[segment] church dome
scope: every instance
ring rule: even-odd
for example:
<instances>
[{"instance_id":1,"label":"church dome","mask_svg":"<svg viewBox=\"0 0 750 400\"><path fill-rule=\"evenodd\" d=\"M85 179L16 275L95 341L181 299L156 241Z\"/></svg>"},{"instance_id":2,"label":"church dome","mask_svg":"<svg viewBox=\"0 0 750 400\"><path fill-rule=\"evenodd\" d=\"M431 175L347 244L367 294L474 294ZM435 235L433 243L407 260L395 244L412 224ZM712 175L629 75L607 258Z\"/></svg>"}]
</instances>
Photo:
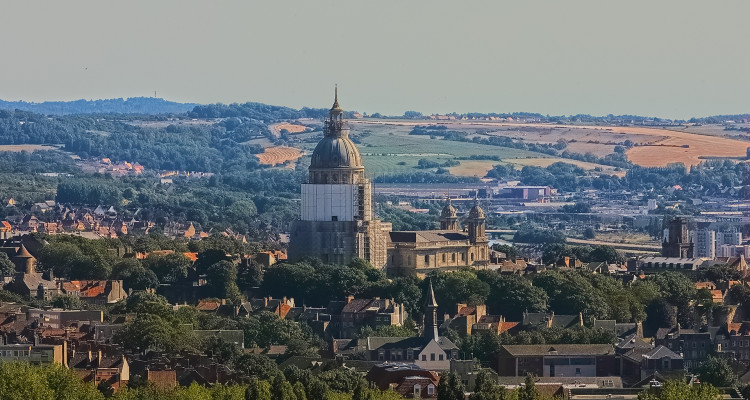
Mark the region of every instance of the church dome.
<instances>
[{"instance_id":1,"label":"church dome","mask_svg":"<svg viewBox=\"0 0 750 400\"><path fill-rule=\"evenodd\" d=\"M450 202L442 209L441 216L443 218L452 218L457 216L457 211L455 207L454 208Z\"/></svg>"},{"instance_id":2,"label":"church dome","mask_svg":"<svg viewBox=\"0 0 750 400\"><path fill-rule=\"evenodd\" d=\"M361 156L355 144L348 137L326 136L318 143L313 153L310 168L315 169L342 168L359 168L363 166Z\"/></svg>"},{"instance_id":3,"label":"church dome","mask_svg":"<svg viewBox=\"0 0 750 400\"><path fill-rule=\"evenodd\" d=\"M469 213L469 218L476 219L481 219L485 218L485 214L482 208L477 204L475 204L471 209Z\"/></svg>"},{"instance_id":4,"label":"church dome","mask_svg":"<svg viewBox=\"0 0 750 400\"><path fill-rule=\"evenodd\" d=\"M349 131L348 126L343 118L343 111L339 105L336 87L334 103L329 113L329 117L324 124L324 137L318 144L313 152L311 162L310 169L326 169L349 168L362 169L363 167L361 156L356 146L347 135Z\"/></svg>"}]
</instances>

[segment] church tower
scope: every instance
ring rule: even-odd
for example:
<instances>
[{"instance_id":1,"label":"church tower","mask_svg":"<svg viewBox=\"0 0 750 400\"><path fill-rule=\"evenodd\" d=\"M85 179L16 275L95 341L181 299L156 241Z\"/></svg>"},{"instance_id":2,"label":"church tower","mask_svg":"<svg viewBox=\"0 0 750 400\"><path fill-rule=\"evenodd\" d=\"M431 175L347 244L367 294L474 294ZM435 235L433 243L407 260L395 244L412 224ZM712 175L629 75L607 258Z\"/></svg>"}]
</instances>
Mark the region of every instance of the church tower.
<instances>
[{"instance_id":1,"label":"church tower","mask_svg":"<svg viewBox=\"0 0 750 400\"><path fill-rule=\"evenodd\" d=\"M332 264L346 264L355 258L365 259L378 269L386 265L387 232L391 231L391 225L372 218L372 183L366 178L361 156L356 146L349 137L349 128L339 103L336 89L334 102L324 123L324 136L313 151L307 182L302 184L301 217L292 226L290 237L289 258L294 261L306 257L315 257Z\"/></svg>"},{"instance_id":2,"label":"church tower","mask_svg":"<svg viewBox=\"0 0 750 400\"><path fill-rule=\"evenodd\" d=\"M485 215L483 210L479 205L478 200L475 199L475 202L469 213L467 221L469 239L471 244L480 244L488 242L485 232Z\"/></svg>"},{"instance_id":3,"label":"church tower","mask_svg":"<svg viewBox=\"0 0 750 400\"><path fill-rule=\"evenodd\" d=\"M441 212L440 222L441 230L448 230L457 231L459 230L458 223L457 210L452 206L450 198L448 202Z\"/></svg>"},{"instance_id":4,"label":"church tower","mask_svg":"<svg viewBox=\"0 0 750 400\"><path fill-rule=\"evenodd\" d=\"M424 324L423 337L429 340L438 340L439 336L437 318L438 305L436 301L432 284L432 280L430 278L429 289L425 305L424 314Z\"/></svg>"}]
</instances>

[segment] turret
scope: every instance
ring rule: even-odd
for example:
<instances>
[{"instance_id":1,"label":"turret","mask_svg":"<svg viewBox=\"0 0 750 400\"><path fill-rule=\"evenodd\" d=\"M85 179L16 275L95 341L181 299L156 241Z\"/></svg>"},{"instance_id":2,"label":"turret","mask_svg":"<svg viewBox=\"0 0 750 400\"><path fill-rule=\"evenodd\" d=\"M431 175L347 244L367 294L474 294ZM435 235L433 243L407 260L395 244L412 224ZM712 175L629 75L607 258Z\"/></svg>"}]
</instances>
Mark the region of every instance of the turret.
<instances>
[{"instance_id":1,"label":"turret","mask_svg":"<svg viewBox=\"0 0 750 400\"><path fill-rule=\"evenodd\" d=\"M457 210L452 206L450 198L448 202L441 212L440 222L441 230L451 230L455 231L459 230L458 223Z\"/></svg>"},{"instance_id":2,"label":"turret","mask_svg":"<svg viewBox=\"0 0 750 400\"><path fill-rule=\"evenodd\" d=\"M467 219L469 239L472 244L487 242L485 231L485 215L477 200L475 198L475 203L470 211Z\"/></svg>"},{"instance_id":3,"label":"turret","mask_svg":"<svg viewBox=\"0 0 750 400\"><path fill-rule=\"evenodd\" d=\"M35 266L36 260L28 251L22 243L21 246L14 257L13 256L13 261L16 266L18 271L23 271L28 274L31 274L35 272Z\"/></svg>"}]
</instances>

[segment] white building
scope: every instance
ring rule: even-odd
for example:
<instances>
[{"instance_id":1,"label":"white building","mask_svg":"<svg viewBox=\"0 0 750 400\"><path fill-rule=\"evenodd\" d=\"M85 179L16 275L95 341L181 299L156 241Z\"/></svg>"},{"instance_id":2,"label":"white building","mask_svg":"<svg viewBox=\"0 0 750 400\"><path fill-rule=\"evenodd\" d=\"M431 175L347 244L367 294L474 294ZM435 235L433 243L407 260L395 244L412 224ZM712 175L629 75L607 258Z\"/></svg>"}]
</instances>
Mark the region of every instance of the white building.
<instances>
[{"instance_id":1,"label":"white building","mask_svg":"<svg viewBox=\"0 0 750 400\"><path fill-rule=\"evenodd\" d=\"M714 259L716 256L716 232L709 229L700 229L695 232L693 237L695 245L694 250L694 256L697 258L707 258Z\"/></svg>"}]
</instances>

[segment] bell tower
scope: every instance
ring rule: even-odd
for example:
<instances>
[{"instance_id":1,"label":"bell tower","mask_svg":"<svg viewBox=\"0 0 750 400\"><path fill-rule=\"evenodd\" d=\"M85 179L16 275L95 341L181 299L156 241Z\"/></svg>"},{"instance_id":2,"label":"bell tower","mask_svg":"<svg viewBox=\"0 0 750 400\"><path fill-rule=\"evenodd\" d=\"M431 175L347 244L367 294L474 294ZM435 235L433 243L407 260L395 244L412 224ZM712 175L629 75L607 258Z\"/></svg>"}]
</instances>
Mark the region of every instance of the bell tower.
<instances>
[{"instance_id":1,"label":"bell tower","mask_svg":"<svg viewBox=\"0 0 750 400\"><path fill-rule=\"evenodd\" d=\"M448 198L448 202L441 212L441 216L440 221L441 230L448 230L457 231L459 230L458 223L457 210L452 206L450 198Z\"/></svg>"},{"instance_id":2,"label":"bell tower","mask_svg":"<svg viewBox=\"0 0 750 400\"><path fill-rule=\"evenodd\" d=\"M485 215L483 209L479 206L479 202L475 198L475 202L469 213L467 221L469 238L471 244L488 243L485 231Z\"/></svg>"}]
</instances>

